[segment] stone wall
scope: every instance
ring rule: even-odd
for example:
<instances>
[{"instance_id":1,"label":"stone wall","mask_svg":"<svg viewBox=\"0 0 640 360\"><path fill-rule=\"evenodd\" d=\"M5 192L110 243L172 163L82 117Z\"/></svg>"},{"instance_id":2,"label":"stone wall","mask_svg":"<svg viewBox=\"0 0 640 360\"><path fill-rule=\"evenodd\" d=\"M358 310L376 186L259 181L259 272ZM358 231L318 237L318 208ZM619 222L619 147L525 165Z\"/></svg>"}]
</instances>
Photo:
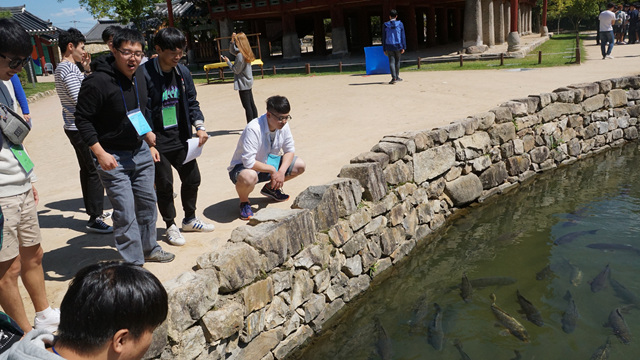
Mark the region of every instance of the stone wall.
<instances>
[{"instance_id":1,"label":"stone wall","mask_svg":"<svg viewBox=\"0 0 640 360\"><path fill-rule=\"evenodd\" d=\"M419 241L443 225L448 216L460 208L501 193L544 171L558 167L638 138L638 116L640 112L640 77L626 77L570 86L547 93L509 101L496 108L436 129L403 133L386 136L368 152L359 155L341 170L339 179L325 185L309 187L296 198L290 210L263 209L246 225L236 228L223 249L198 257L196 271L186 273L166 284L170 300L169 318L156 332L148 356L165 359L282 359L323 328L323 324L354 298L368 289L372 279L408 255Z\"/></svg>"}]
</instances>

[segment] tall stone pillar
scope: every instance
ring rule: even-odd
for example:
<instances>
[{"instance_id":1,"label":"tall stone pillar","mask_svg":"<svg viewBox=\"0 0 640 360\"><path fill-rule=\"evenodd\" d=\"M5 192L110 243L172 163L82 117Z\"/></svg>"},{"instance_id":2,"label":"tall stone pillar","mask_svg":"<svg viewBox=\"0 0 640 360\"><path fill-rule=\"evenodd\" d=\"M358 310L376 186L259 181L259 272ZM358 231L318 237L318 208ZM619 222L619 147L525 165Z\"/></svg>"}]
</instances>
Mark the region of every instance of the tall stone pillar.
<instances>
[{"instance_id":1,"label":"tall stone pillar","mask_svg":"<svg viewBox=\"0 0 640 360\"><path fill-rule=\"evenodd\" d=\"M494 21L495 43L499 45L504 43L505 39L504 24L504 7L503 0L494 0Z\"/></svg>"},{"instance_id":2,"label":"tall stone pillar","mask_svg":"<svg viewBox=\"0 0 640 360\"><path fill-rule=\"evenodd\" d=\"M504 3L504 21L505 19L504 28L504 38L506 42L510 32L511 20L511 4L510 0L505 0Z\"/></svg>"},{"instance_id":3,"label":"tall stone pillar","mask_svg":"<svg viewBox=\"0 0 640 360\"><path fill-rule=\"evenodd\" d=\"M348 48L347 35L344 23L344 13L342 8L338 6L332 6L331 11L332 37L332 55L335 56L340 57L344 56L348 54Z\"/></svg>"},{"instance_id":4,"label":"tall stone pillar","mask_svg":"<svg viewBox=\"0 0 640 360\"><path fill-rule=\"evenodd\" d=\"M495 46L495 37L494 24L495 20L494 17L494 13L493 0L482 0L482 7L483 41L485 45L490 46Z\"/></svg>"},{"instance_id":5,"label":"tall stone pillar","mask_svg":"<svg viewBox=\"0 0 640 360\"><path fill-rule=\"evenodd\" d=\"M230 39L231 35L234 30L233 25L233 21L228 18L224 18L219 20L219 25L220 29L219 33L221 38L228 37L228 39L224 39L220 40L220 45L221 49L225 49L229 49ZM228 53L228 51L222 51L223 53L218 55L228 55L224 53L226 52Z\"/></svg>"},{"instance_id":6,"label":"tall stone pillar","mask_svg":"<svg viewBox=\"0 0 640 360\"><path fill-rule=\"evenodd\" d=\"M508 45L508 51L511 52L520 50L520 37L518 33L518 21L519 17L518 0L511 0L510 7L510 32L507 39Z\"/></svg>"},{"instance_id":7,"label":"tall stone pillar","mask_svg":"<svg viewBox=\"0 0 640 360\"><path fill-rule=\"evenodd\" d=\"M434 6L427 7L427 46L431 47L436 45L436 12Z\"/></svg>"},{"instance_id":8,"label":"tall stone pillar","mask_svg":"<svg viewBox=\"0 0 640 360\"><path fill-rule=\"evenodd\" d=\"M297 35L295 24L295 15L287 12L282 15L282 23L283 33L282 46L283 60L296 60L301 58L301 52L300 41Z\"/></svg>"},{"instance_id":9,"label":"tall stone pillar","mask_svg":"<svg viewBox=\"0 0 640 360\"><path fill-rule=\"evenodd\" d=\"M313 48L314 54L321 55L326 55L326 44L325 35L326 37L324 25L323 18L320 14L314 14L314 37Z\"/></svg>"},{"instance_id":10,"label":"tall stone pillar","mask_svg":"<svg viewBox=\"0 0 640 360\"><path fill-rule=\"evenodd\" d=\"M548 0L543 0L542 19L541 37L542 36L548 36L549 34L548 28L547 25L547 14L548 4Z\"/></svg>"},{"instance_id":11,"label":"tall stone pillar","mask_svg":"<svg viewBox=\"0 0 640 360\"><path fill-rule=\"evenodd\" d=\"M447 44L449 41L449 26L447 10L446 8L438 8L437 11L437 36L439 44Z\"/></svg>"},{"instance_id":12,"label":"tall stone pillar","mask_svg":"<svg viewBox=\"0 0 640 360\"><path fill-rule=\"evenodd\" d=\"M478 47L482 47L483 43L482 15L481 6L481 0L465 0L465 9L463 39L463 48Z\"/></svg>"},{"instance_id":13,"label":"tall stone pillar","mask_svg":"<svg viewBox=\"0 0 640 360\"><path fill-rule=\"evenodd\" d=\"M529 33L533 33L533 9L530 5L528 8L528 23Z\"/></svg>"}]
</instances>

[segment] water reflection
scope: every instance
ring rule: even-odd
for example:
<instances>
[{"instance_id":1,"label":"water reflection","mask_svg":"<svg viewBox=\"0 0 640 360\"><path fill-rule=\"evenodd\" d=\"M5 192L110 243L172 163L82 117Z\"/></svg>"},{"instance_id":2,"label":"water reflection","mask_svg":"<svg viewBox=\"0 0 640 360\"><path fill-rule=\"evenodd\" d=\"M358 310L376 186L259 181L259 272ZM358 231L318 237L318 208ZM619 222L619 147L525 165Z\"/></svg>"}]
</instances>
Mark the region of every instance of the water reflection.
<instances>
[{"instance_id":1,"label":"water reflection","mask_svg":"<svg viewBox=\"0 0 640 360\"><path fill-rule=\"evenodd\" d=\"M633 276L640 271L640 253L626 248L604 248L592 244L630 245L640 249L640 179L635 175L640 153L637 143L615 149L539 176L509 193L495 198L476 208L462 210L452 222L420 243L410 257L373 282L370 290L349 305L348 309L324 329L311 345L294 355L293 359L380 359L380 326L389 337L388 345L393 359L459 359L465 354L472 359L543 359L548 358L587 359L611 337L611 358L629 359L640 353L640 341L632 338L640 329L640 312L624 304L639 302L640 286ZM497 327L489 296L496 294L496 304L522 324L528 332L530 344L504 333L504 326ZM471 279L497 276L517 279L516 283L474 288L470 303L462 301L459 286L464 272ZM441 306L444 343L440 351L428 343L428 323L435 317L434 302ZM631 343L625 346L614 336L612 327L602 327L618 308L631 334ZM516 295L518 289L539 311L545 325L538 327L521 315ZM602 283L602 290L594 293L588 281L594 279L609 264L610 278Z\"/></svg>"}]
</instances>

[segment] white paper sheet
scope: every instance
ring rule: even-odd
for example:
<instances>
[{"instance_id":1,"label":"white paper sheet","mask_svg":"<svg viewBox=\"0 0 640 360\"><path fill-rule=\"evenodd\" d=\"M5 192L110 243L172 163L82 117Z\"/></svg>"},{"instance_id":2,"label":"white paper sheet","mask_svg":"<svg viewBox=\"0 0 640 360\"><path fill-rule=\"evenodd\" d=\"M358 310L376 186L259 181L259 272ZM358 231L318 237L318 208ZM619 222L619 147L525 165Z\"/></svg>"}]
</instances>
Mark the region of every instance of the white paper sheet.
<instances>
[{"instance_id":1,"label":"white paper sheet","mask_svg":"<svg viewBox=\"0 0 640 360\"><path fill-rule=\"evenodd\" d=\"M196 137L187 140L188 147L187 154L185 159L186 160L182 163L185 164L195 159L201 155L204 144L202 147L198 147L200 139Z\"/></svg>"}]
</instances>

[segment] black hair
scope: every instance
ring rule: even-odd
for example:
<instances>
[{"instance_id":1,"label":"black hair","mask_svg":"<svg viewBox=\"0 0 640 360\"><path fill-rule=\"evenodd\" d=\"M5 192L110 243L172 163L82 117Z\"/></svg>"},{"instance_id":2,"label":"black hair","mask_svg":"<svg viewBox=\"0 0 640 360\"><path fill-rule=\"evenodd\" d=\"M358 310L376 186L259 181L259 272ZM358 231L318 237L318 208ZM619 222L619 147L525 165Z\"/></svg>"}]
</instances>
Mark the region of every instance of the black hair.
<instances>
[{"instance_id":1,"label":"black hair","mask_svg":"<svg viewBox=\"0 0 640 360\"><path fill-rule=\"evenodd\" d=\"M141 44L143 51L145 47L145 40L143 36L139 31L132 29L127 28L123 28L116 33L113 39L113 47L117 49L124 43L128 42Z\"/></svg>"},{"instance_id":2,"label":"black hair","mask_svg":"<svg viewBox=\"0 0 640 360\"><path fill-rule=\"evenodd\" d=\"M57 345L71 349L79 354L91 354L101 349L120 329L128 329L136 340L145 332L154 329L166 319L168 310L168 297L166 291L158 279L151 272L133 264L116 261L110 261L87 266L79 271L71 283L64 297L60 308L61 312Z\"/></svg>"},{"instance_id":3,"label":"black hair","mask_svg":"<svg viewBox=\"0 0 640 360\"><path fill-rule=\"evenodd\" d=\"M610 3L607 4L607 9L608 9L616 7L616 6L615 4L610 2Z\"/></svg>"},{"instance_id":4,"label":"black hair","mask_svg":"<svg viewBox=\"0 0 640 360\"><path fill-rule=\"evenodd\" d=\"M66 31L61 31L59 37L59 47L63 55L67 49L69 43L73 44L74 49L80 43L85 43L86 39L84 35L76 28L70 28Z\"/></svg>"},{"instance_id":5,"label":"black hair","mask_svg":"<svg viewBox=\"0 0 640 360\"><path fill-rule=\"evenodd\" d=\"M122 27L115 25L111 25L107 27L103 31L101 35L102 39L104 43L108 43L110 39L112 39L118 31L122 30Z\"/></svg>"},{"instance_id":6,"label":"black hair","mask_svg":"<svg viewBox=\"0 0 640 360\"><path fill-rule=\"evenodd\" d=\"M18 22L13 19L5 18L0 18L0 53L13 55L14 56L25 57L29 56L32 52L33 47L32 46L30 37L23 27Z\"/></svg>"},{"instance_id":7,"label":"black hair","mask_svg":"<svg viewBox=\"0 0 640 360\"><path fill-rule=\"evenodd\" d=\"M267 111L274 111L279 114L286 114L290 113L290 104L287 98L283 96L276 95L269 97L266 101L267 107Z\"/></svg>"},{"instance_id":8,"label":"black hair","mask_svg":"<svg viewBox=\"0 0 640 360\"><path fill-rule=\"evenodd\" d=\"M398 13L396 9L392 9L391 11L390 9L390 17L392 18L396 18L398 15Z\"/></svg>"},{"instance_id":9,"label":"black hair","mask_svg":"<svg viewBox=\"0 0 640 360\"><path fill-rule=\"evenodd\" d=\"M175 28L170 27L159 30L154 39L154 43L159 46L163 50L171 50L184 49L187 44L186 38L182 32Z\"/></svg>"}]
</instances>

